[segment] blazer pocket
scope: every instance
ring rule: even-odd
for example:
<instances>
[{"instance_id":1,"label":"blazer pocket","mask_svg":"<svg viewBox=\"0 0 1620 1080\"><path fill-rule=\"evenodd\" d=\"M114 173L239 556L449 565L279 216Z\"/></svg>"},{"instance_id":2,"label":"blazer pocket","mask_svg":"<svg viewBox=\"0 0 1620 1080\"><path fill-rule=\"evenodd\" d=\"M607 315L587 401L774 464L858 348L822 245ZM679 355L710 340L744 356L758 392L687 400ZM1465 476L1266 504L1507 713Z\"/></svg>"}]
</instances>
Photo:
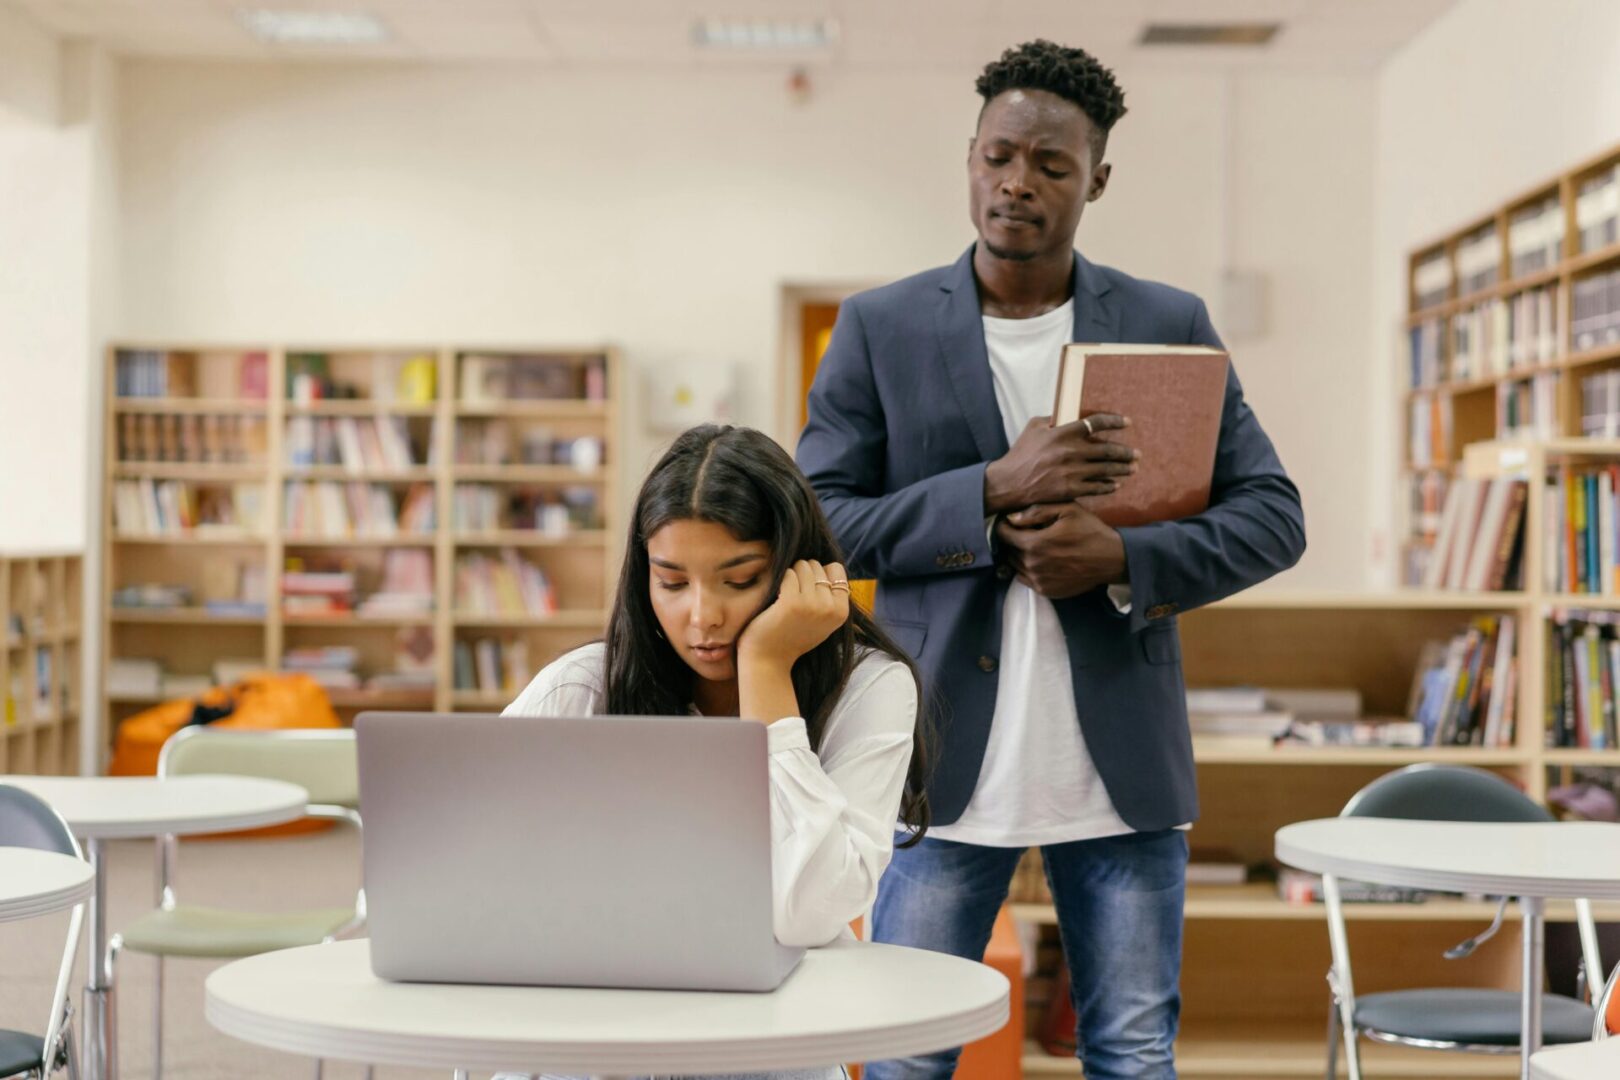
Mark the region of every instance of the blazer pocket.
<instances>
[{"instance_id":1,"label":"blazer pocket","mask_svg":"<svg viewBox=\"0 0 1620 1080\"><path fill-rule=\"evenodd\" d=\"M915 659L920 656L926 638L928 627L926 623L886 619L880 623L895 642L910 656Z\"/></svg>"},{"instance_id":2,"label":"blazer pocket","mask_svg":"<svg viewBox=\"0 0 1620 1080\"><path fill-rule=\"evenodd\" d=\"M1141 635L1141 647L1145 660L1151 664L1171 664L1180 662L1179 634L1174 626L1145 630Z\"/></svg>"}]
</instances>

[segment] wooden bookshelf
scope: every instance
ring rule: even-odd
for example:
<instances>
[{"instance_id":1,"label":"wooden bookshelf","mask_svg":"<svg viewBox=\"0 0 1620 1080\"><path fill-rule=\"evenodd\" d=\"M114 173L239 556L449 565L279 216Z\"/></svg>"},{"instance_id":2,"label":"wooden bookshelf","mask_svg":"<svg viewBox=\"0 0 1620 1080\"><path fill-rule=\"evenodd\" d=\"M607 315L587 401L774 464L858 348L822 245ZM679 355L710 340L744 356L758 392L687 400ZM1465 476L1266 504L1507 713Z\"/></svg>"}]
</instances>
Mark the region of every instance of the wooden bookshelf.
<instances>
[{"instance_id":1,"label":"wooden bookshelf","mask_svg":"<svg viewBox=\"0 0 1620 1080\"><path fill-rule=\"evenodd\" d=\"M0 718L0 773L70 775L78 773L81 709L81 643L79 630L83 599L82 557L74 552L0 552L0 665L0 693L4 696Z\"/></svg>"},{"instance_id":2,"label":"wooden bookshelf","mask_svg":"<svg viewBox=\"0 0 1620 1080\"><path fill-rule=\"evenodd\" d=\"M455 647L485 638L524 641L528 665L536 670L555 655L601 635L618 570L619 360L613 348L507 346L117 343L107 350L106 493L103 515L103 762L119 722L168 695L107 691L105 675L112 658L154 659L173 675L208 674L216 660L240 659L276 669L287 650L305 646L350 646L358 651L362 676L392 672L396 635L431 630L434 680L431 689L332 690L330 697L344 719L366 708L490 711L504 705L515 693L454 686ZM372 589L391 552L425 551L432 560L432 612L424 614L289 614L281 609L282 582L289 558L354 568L362 596ZM396 515L412 492L431 492L434 520L424 531L347 532L337 536L288 527L290 487L323 484L387 492ZM155 534L116 528L116 483L186 483L201 506L204 488L227 493L239 508L238 487L257 488L257 519L243 524ZM479 553L492 558L510 555L538 568L552 584L560 610L551 615L469 611L457 590L456 560ZM339 425L397 425L412 457L380 462L308 453L310 433L333 442ZM155 353L173 385L154 396L136 396L120 378L119 357ZM263 615L209 610L208 601L233 599L231 586L244 573L260 575L265 601ZM119 589L152 584L185 586L190 596L173 607L116 606ZM457 490L465 484L490 489L500 519L459 526ZM571 370L580 398L542 398L544 375ZM294 379L318 370L342 396L296 395ZM600 448L593 460L561 462L551 455L588 441ZM153 455L146 431L182 449L180 454ZM558 519L515 519L545 506L560 508ZM216 430L240 435L240 446L223 437L213 456L208 440ZM496 385L511 385L530 397L502 396Z\"/></svg>"}]
</instances>

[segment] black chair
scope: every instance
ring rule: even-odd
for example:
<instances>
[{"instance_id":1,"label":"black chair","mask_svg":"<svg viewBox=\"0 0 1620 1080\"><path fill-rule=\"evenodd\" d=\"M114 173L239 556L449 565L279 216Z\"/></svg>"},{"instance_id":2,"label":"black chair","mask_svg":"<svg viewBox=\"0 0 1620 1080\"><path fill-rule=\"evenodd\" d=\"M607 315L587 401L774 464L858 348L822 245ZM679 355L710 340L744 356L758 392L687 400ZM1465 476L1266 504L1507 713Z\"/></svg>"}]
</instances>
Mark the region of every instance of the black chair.
<instances>
[{"instance_id":1,"label":"black chair","mask_svg":"<svg viewBox=\"0 0 1620 1080\"><path fill-rule=\"evenodd\" d=\"M0 1078L25 1077L42 1080L58 1069L65 1068L72 1080L79 1080L78 1060L72 1035L71 1008L68 1002L70 975L83 922L84 904L74 906L43 1037L16 1030L0 1029ZM0 846L20 847L54 852L82 859L82 851L65 822L47 803L25 790L0 783Z\"/></svg>"},{"instance_id":2,"label":"black chair","mask_svg":"<svg viewBox=\"0 0 1620 1080\"><path fill-rule=\"evenodd\" d=\"M1328 978L1333 998L1329 1020L1327 1078L1336 1076L1338 1046L1342 1038L1351 1080L1362 1080L1358 1039L1433 1050L1495 1054L1520 1053L1521 990L1462 988L1425 988L1355 995L1343 910L1336 877L1323 876L1333 962ZM1418 820L1485 822L1551 822L1554 816L1499 775L1468 766L1419 763L1385 775L1355 793L1339 816ZM1595 1010L1573 997L1547 993L1543 1000L1543 1042L1548 1045L1587 1041L1591 1036ZM1576 901L1586 985L1601 977L1596 930L1588 900ZM1511 898L1503 898L1489 928L1445 952L1447 959L1463 959L1498 931Z\"/></svg>"}]
</instances>

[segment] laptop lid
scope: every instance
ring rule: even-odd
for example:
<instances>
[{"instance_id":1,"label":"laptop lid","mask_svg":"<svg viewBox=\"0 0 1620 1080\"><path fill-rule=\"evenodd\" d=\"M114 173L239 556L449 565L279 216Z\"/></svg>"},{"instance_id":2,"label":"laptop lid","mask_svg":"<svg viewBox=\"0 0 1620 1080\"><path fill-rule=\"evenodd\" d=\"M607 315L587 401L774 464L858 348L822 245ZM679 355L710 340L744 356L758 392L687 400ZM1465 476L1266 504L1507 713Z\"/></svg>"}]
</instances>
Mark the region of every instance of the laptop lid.
<instances>
[{"instance_id":1,"label":"laptop lid","mask_svg":"<svg viewBox=\"0 0 1620 1080\"><path fill-rule=\"evenodd\" d=\"M773 930L766 728L736 719L628 717L550 718L367 712L356 719L364 834L364 869L373 970L380 977L403 980L651 988L758 990L775 988L801 953L776 945Z\"/></svg>"}]
</instances>

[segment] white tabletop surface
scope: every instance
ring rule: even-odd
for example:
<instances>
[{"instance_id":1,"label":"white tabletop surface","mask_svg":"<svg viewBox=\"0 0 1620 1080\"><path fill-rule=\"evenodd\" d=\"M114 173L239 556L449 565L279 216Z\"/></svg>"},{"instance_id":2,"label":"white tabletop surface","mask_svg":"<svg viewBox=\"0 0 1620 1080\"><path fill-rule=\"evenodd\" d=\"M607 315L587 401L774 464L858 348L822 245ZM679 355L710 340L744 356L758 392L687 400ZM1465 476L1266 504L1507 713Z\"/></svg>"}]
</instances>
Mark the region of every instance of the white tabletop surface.
<instances>
[{"instance_id":1,"label":"white tabletop surface","mask_svg":"<svg viewBox=\"0 0 1620 1080\"><path fill-rule=\"evenodd\" d=\"M220 1031L246 1041L307 1056L425 1067L632 1075L774 1070L887 1058L946 1049L1000 1030L1009 1016L1008 983L1000 973L979 963L931 952L850 941L811 951L778 991L769 994L651 991L392 983L372 976L369 941L355 940L268 953L228 964L207 977L205 1012Z\"/></svg>"},{"instance_id":2,"label":"white tabletop surface","mask_svg":"<svg viewBox=\"0 0 1620 1080\"><path fill-rule=\"evenodd\" d=\"M23 919L67 908L88 898L93 888L93 869L87 861L61 853L14 847L0 847L0 921Z\"/></svg>"},{"instance_id":3,"label":"white tabletop surface","mask_svg":"<svg viewBox=\"0 0 1620 1080\"><path fill-rule=\"evenodd\" d=\"M247 829L291 821L303 815L308 797L303 787L280 781L245 777L195 775L160 780L153 777L66 777L0 776L0 781L32 792L51 804L79 837L95 839L150 837L167 833L182 835Z\"/></svg>"},{"instance_id":4,"label":"white tabletop surface","mask_svg":"<svg viewBox=\"0 0 1620 1080\"><path fill-rule=\"evenodd\" d=\"M1611 1080L1620 1075L1620 1036L1595 1043L1582 1043L1559 1047L1538 1052L1531 1059L1531 1080Z\"/></svg>"},{"instance_id":5,"label":"white tabletop surface","mask_svg":"<svg viewBox=\"0 0 1620 1080\"><path fill-rule=\"evenodd\" d=\"M1620 899L1620 825L1590 822L1528 823L1486 823L1400 820L1350 817L1313 820L1283 827L1275 835L1275 854L1280 862L1306 871L1401 887L1514 896Z\"/></svg>"}]
</instances>

